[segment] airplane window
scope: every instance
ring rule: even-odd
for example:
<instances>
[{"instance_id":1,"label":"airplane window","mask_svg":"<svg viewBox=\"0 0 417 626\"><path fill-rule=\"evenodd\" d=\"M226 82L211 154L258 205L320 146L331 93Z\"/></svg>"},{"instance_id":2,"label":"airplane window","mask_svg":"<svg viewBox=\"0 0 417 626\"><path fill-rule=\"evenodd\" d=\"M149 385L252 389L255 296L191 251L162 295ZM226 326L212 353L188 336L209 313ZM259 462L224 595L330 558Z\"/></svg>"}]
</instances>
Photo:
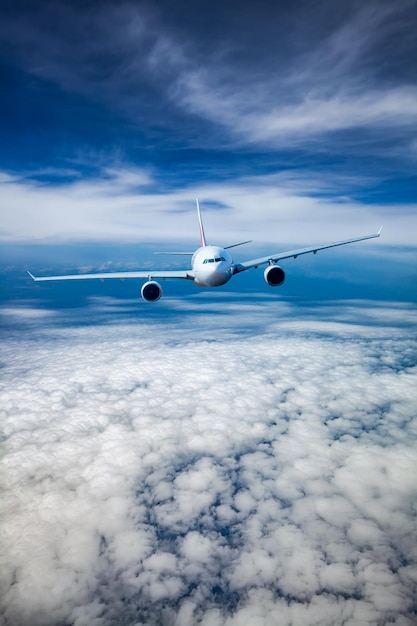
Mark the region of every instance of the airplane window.
<instances>
[{"instance_id":1,"label":"airplane window","mask_svg":"<svg viewBox=\"0 0 417 626\"><path fill-rule=\"evenodd\" d=\"M203 264L212 263L216 262L225 261L225 258L223 257L218 257L216 258L204 259Z\"/></svg>"}]
</instances>

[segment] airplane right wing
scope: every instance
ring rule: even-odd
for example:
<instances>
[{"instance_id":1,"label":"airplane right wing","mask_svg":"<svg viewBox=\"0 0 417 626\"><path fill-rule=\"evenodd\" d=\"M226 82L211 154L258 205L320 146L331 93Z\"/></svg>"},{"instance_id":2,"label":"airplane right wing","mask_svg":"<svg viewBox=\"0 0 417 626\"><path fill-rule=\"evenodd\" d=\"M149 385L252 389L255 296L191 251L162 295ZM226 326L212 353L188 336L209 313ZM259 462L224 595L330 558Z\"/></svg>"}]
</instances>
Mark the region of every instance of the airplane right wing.
<instances>
[{"instance_id":1,"label":"airplane right wing","mask_svg":"<svg viewBox=\"0 0 417 626\"><path fill-rule=\"evenodd\" d=\"M236 274L251 268L257 267L260 265L270 263L274 263L287 258L292 258L296 259L298 256L309 253L317 254L317 251L335 247L379 237L382 230L382 226L377 233L332 243L293 250L282 252L236 264L234 268L234 274Z\"/></svg>"}]
</instances>

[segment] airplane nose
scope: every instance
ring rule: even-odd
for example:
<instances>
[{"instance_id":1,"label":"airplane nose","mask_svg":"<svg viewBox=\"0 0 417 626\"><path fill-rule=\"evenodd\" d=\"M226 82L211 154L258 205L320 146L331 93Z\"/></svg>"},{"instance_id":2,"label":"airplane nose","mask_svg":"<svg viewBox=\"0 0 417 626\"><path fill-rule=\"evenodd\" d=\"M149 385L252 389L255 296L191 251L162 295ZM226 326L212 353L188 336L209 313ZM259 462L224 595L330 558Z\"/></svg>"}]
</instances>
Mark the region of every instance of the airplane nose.
<instances>
[{"instance_id":1,"label":"airplane nose","mask_svg":"<svg viewBox=\"0 0 417 626\"><path fill-rule=\"evenodd\" d=\"M212 286L219 286L224 284L229 280L230 276L229 272L219 268L213 273L211 277L211 281L210 281Z\"/></svg>"}]
</instances>

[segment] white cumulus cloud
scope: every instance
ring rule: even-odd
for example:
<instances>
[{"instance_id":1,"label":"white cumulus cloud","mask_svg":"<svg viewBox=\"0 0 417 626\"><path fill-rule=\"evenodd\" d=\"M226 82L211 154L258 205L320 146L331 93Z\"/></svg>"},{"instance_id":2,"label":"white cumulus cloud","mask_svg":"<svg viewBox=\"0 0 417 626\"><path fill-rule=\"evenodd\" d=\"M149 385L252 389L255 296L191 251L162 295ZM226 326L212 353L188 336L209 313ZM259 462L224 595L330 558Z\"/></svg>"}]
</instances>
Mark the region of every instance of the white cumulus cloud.
<instances>
[{"instance_id":1,"label":"white cumulus cloud","mask_svg":"<svg viewBox=\"0 0 417 626\"><path fill-rule=\"evenodd\" d=\"M360 326L347 322L292 325L290 313L257 333L234 334L226 315L205 323L198 338L199 317L181 331L177 325L144 323L60 328L41 324L23 331L6 337L3 359L5 364L1 402L3 436L1 521L3 589L0 600L4 626L151 624L238 626L245 624L326 624L391 623L411 626L416 614L417 517L416 512L416 339L401 330L401 311L394 311L399 326Z\"/></svg>"}]
</instances>

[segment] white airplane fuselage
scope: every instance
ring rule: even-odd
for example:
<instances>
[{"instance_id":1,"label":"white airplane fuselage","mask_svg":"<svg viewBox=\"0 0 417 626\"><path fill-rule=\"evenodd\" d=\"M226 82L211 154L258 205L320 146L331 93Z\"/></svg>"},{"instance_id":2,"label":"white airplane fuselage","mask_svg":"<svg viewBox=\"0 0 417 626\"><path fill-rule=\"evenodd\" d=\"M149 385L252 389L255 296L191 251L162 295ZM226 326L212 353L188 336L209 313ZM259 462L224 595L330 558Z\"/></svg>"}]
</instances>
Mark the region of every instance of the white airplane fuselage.
<instances>
[{"instance_id":1,"label":"white airplane fuselage","mask_svg":"<svg viewBox=\"0 0 417 626\"><path fill-rule=\"evenodd\" d=\"M205 287L212 287L224 285L231 279L234 270L232 257L225 249L218 246L206 245L196 250L192 257L191 263L194 276L194 280L195 284Z\"/></svg>"}]
</instances>

